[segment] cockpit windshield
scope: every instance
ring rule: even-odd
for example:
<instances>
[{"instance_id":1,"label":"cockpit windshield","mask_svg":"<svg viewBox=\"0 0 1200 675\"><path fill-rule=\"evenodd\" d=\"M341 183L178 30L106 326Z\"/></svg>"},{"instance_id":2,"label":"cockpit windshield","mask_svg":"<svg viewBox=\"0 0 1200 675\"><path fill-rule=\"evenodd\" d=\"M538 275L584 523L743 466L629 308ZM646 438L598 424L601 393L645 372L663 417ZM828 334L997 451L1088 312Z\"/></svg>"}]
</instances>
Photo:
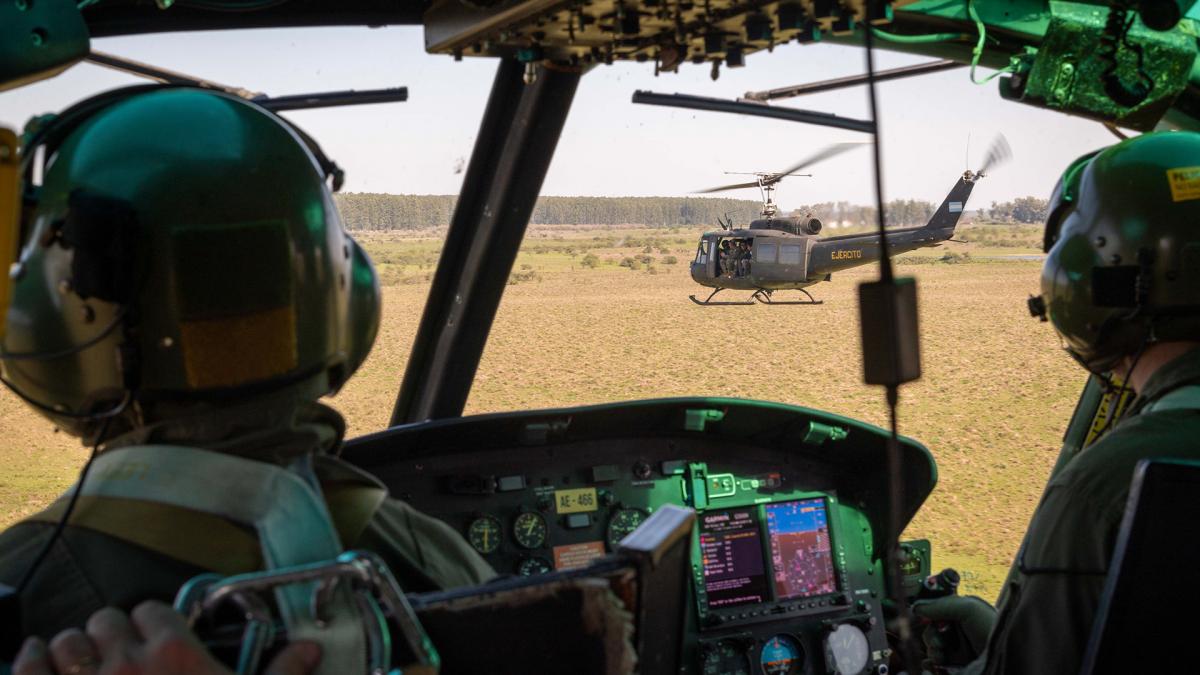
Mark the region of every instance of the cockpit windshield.
<instances>
[{"instance_id":1,"label":"cockpit windshield","mask_svg":"<svg viewBox=\"0 0 1200 675\"><path fill-rule=\"evenodd\" d=\"M788 234L749 226L765 214L758 184L717 196L696 194L707 186L741 180L724 174L779 171L828 144L867 140L860 134L784 121L634 105L634 90L682 91L731 100L753 91L862 73L862 51L848 46L785 44L750 56L756 68L724 68L714 80L708 67L682 65L678 74L661 73L643 62L595 68L584 76L511 272L466 404L469 414L696 395L761 399L810 407L887 426L882 393L862 383L856 288L878 272L851 243L819 250L816 238L864 233L874 221L870 152L842 153L779 185L779 215L800 224ZM905 388L900 431L932 447L939 465L939 495L922 510L908 533L941 541L942 564L959 567L979 592L994 594L1031 513L1084 377L1047 329L1027 317L1025 297L1037 288L1045 201L1062 166L1114 139L1101 124L1002 101L993 88L973 85L963 69L880 85L885 195L891 227L923 228L966 170L976 170L993 135L1005 132L1015 160L980 182L967 203L957 202L958 229L938 245L904 252L895 263L920 282L923 379ZM94 40L94 49L249 91L273 95L407 86L407 102L287 112L345 172L345 184L336 199L344 221L375 262L383 288L383 318L378 340L366 364L331 403L347 417L351 436L386 428L475 143L497 60L427 55L420 27L293 29L155 35ZM736 569L705 570L711 604L735 605L752 596L801 597L833 589L819 502L794 502L783 508L730 510L728 522L705 524L704 546L722 547L750 519L771 545L734 558ZM0 463L8 468L0 485L0 527L39 510L73 481L83 453L76 440L55 433L8 392L0 392ZM0 125L19 129L34 115L55 112L96 92L145 80L85 63L54 79L0 94ZM865 118L866 94L853 88L816 94L786 104ZM758 275L771 271L802 276L753 302L701 307L687 297L725 284L724 298L743 300L767 287ZM776 579L766 578L761 554L789 556L801 546L818 553L812 565ZM880 69L917 64L921 57L881 52ZM820 304L786 306L802 289ZM984 524L968 516L981 510L993 515Z\"/></svg>"}]
</instances>

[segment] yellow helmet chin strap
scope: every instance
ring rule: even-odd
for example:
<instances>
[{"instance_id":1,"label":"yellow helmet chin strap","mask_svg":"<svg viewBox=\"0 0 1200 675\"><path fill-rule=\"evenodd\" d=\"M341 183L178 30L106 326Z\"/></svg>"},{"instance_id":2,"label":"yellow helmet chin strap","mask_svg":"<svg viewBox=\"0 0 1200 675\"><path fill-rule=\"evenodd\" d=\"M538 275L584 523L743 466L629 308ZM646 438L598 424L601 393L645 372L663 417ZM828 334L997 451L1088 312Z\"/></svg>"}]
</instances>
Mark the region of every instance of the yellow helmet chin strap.
<instances>
[{"instance_id":1,"label":"yellow helmet chin strap","mask_svg":"<svg viewBox=\"0 0 1200 675\"><path fill-rule=\"evenodd\" d=\"M20 163L17 138L16 134L8 128L0 127L0 341L4 337L7 313L12 291L9 271L17 257L20 205Z\"/></svg>"}]
</instances>

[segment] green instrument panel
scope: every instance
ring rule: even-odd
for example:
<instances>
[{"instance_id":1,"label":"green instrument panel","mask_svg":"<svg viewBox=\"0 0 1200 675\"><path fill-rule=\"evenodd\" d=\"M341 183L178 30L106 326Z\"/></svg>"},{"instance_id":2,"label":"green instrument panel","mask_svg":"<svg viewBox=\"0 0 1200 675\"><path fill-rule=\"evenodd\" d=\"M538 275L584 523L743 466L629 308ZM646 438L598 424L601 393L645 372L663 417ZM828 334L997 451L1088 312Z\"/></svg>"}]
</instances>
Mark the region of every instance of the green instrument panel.
<instances>
[{"instance_id":1,"label":"green instrument panel","mask_svg":"<svg viewBox=\"0 0 1200 675\"><path fill-rule=\"evenodd\" d=\"M887 433L859 422L803 408L731 400L676 399L535 413L488 415L397 427L348 448L348 459L380 476L390 491L466 535L468 542L499 574L534 576L585 567L607 556L664 504L694 508L698 519L688 542L688 595L677 608L687 614L679 675L885 672L891 652L884 628L885 573L880 553L888 510ZM936 473L927 450L912 440L901 437L903 523L907 523L932 488ZM917 581L929 562L928 550L909 545L908 576Z\"/></svg>"}]
</instances>

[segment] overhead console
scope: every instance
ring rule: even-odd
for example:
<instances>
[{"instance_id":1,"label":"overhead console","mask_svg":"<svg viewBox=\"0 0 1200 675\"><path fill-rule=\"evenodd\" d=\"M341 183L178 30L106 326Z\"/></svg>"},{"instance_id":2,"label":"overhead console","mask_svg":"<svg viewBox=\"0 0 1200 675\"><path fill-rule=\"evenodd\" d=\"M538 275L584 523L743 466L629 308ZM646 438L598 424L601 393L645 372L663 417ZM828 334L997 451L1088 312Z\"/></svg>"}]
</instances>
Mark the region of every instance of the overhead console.
<instances>
[{"instance_id":1,"label":"overhead console","mask_svg":"<svg viewBox=\"0 0 1200 675\"><path fill-rule=\"evenodd\" d=\"M673 71L681 62L723 62L730 67L740 67L747 54L791 41L808 42L819 40L823 34L851 35L858 23L885 24L892 19L892 1L856 0L785 0L777 2L745 2L738 0L688 0L670 3L659 0L502 0L469 3L456 0L435 0L423 16L428 52L472 56L512 56L530 63L547 58L579 64L610 63L616 60L654 61L660 70Z\"/></svg>"},{"instance_id":2,"label":"overhead console","mask_svg":"<svg viewBox=\"0 0 1200 675\"><path fill-rule=\"evenodd\" d=\"M610 552L653 511L667 503L695 508L699 516L691 545L692 577L683 660L686 673L885 673L889 656L881 605L886 593L882 562L886 517L886 436L882 429L806 408L729 399L696 399L649 401L571 409L478 416L403 426L348 442L343 457L377 474L395 495L456 528L500 574L533 575L583 566ZM935 468L928 451L915 441L901 439L905 523L911 518L934 486Z\"/></svg>"}]
</instances>

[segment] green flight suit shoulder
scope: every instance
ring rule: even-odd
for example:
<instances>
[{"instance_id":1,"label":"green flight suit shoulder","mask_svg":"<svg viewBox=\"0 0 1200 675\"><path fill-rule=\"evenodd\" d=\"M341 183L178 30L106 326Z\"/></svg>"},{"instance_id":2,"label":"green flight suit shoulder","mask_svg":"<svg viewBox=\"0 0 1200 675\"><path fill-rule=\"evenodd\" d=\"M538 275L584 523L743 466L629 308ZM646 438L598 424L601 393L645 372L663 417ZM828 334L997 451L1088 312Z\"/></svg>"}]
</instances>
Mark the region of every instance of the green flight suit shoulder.
<instances>
[{"instance_id":1,"label":"green flight suit shoulder","mask_svg":"<svg viewBox=\"0 0 1200 675\"><path fill-rule=\"evenodd\" d=\"M1088 642L1126 504L1135 467L1140 460L1161 457L1200 459L1200 410L1174 409L1146 412L1124 419L1115 429L1074 458L1048 485L1016 562L1019 573L990 638L982 672L990 674L1052 674L1078 672ZM1168 365L1168 371L1151 379L1135 411L1184 385L1200 382L1200 350Z\"/></svg>"},{"instance_id":2,"label":"green flight suit shoulder","mask_svg":"<svg viewBox=\"0 0 1200 675\"><path fill-rule=\"evenodd\" d=\"M116 508L122 504L84 499L21 596L23 633L49 638L65 628L81 626L92 613L108 605L128 610L149 598L171 603L179 586L196 575L213 571L226 575L260 570L261 554L252 530L226 522L222 526L168 527L181 522L178 511L151 504L136 508ZM345 547L369 550L382 557L406 592L423 592L479 584L495 575L489 566L452 528L401 501L387 497L385 488L372 476L334 457L317 457L316 467L332 518ZM62 508L62 498L56 505L0 533L0 582L15 587L50 536Z\"/></svg>"}]
</instances>

